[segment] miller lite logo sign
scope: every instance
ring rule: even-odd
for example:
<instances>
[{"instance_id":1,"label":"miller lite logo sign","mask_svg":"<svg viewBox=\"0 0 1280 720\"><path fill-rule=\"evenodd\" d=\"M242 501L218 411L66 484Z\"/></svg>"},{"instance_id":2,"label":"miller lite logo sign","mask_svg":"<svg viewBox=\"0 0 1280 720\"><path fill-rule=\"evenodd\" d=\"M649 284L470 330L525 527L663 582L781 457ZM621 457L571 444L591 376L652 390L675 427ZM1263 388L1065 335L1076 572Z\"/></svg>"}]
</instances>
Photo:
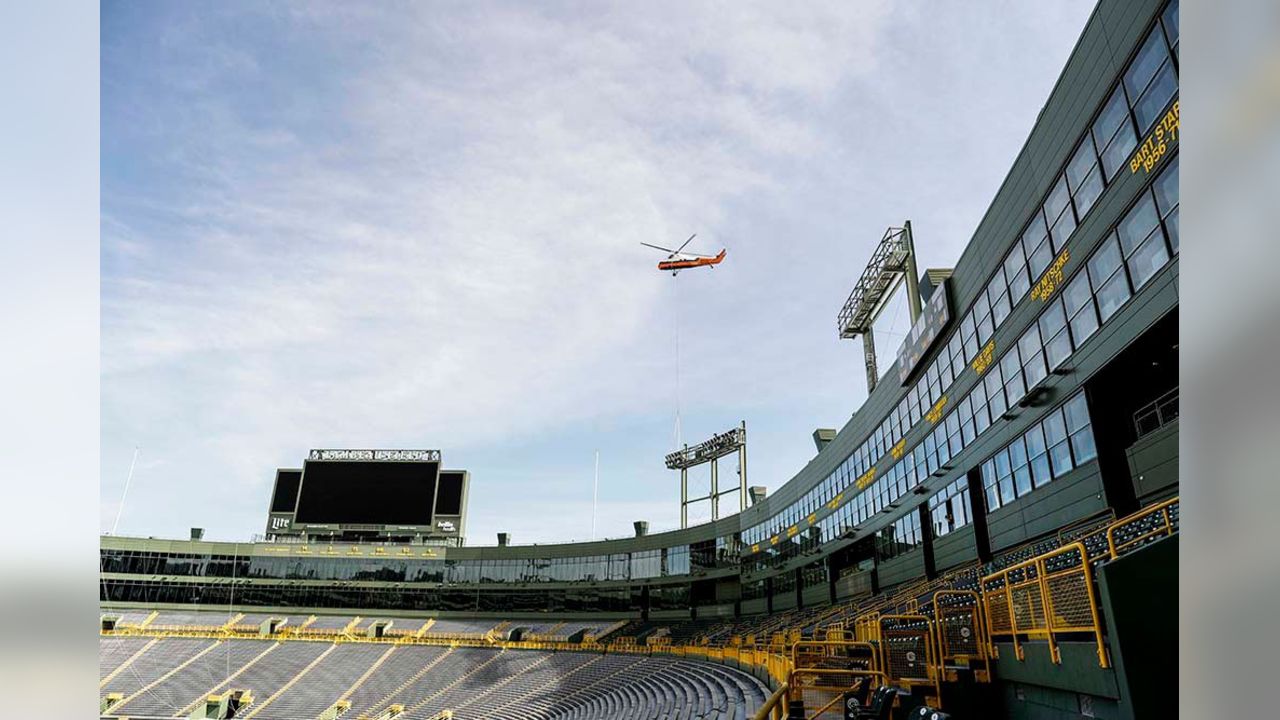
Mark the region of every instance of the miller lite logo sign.
<instances>
[{"instance_id":1,"label":"miller lite logo sign","mask_svg":"<svg viewBox=\"0 0 1280 720\"><path fill-rule=\"evenodd\" d=\"M289 527L290 523L288 517L276 516L270 519L270 528L273 530L285 529Z\"/></svg>"},{"instance_id":2,"label":"miller lite logo sign","mask_svg":"<svg viewBox=\"0 0 1280 720\"><path fill-rule=\"evenodd\" d=\"M437 521L436 528L444 532L456 532L456 527L452 521L446 520Z\"/></svg>"}]
</instances>

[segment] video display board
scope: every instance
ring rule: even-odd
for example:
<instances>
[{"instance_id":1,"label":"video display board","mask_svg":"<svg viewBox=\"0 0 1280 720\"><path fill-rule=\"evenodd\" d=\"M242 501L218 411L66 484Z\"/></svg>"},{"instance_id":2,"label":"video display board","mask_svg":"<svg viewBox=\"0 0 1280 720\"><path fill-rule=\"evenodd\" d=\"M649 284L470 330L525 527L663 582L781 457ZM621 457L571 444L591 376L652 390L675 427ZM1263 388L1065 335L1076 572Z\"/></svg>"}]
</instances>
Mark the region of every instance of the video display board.
<instances>
[{"instance_id":1,"label":"video display board","mask_svg":"<svg viewBox=\"0 0 1280 720\"><path fill-rule=\"evenodd\" d=\"M276 513L293 512L296 507L297 498L302 474L301 470L278 469L271 503L270 512Z\"/></svg>"},{"instance_id":2,"label":"video display board","mask_svg":"<svg viewBox=\"0 0 1280 720\"><path fill-rule=\"evenodd\" d=\"M951 318L949 295L949 278L936 288L898 351L897 360L900 382L905 385L919 363L946 327Z\"/></svg>"},{"instance_id":3,"label":"video display board","mask_svg":"<svg viewBox=\"0 0 1280 720\"><path fill-rule=\"evenodd\" d=\"M436 515L460 515L463 487L464 473L460 471L442 471L440 475L435 508Z\"/></svg>"},{"instance_id":4,"label":"video display board","mask_svg":"<svg viewBox=\"0 0 1280 720\"><path fill-rule=\"evenodd\" d=\"M304 464L295 520L302 524L431 525L433 507L440 462L332 461L307 460Z\"/></svg>"}]
</instances>

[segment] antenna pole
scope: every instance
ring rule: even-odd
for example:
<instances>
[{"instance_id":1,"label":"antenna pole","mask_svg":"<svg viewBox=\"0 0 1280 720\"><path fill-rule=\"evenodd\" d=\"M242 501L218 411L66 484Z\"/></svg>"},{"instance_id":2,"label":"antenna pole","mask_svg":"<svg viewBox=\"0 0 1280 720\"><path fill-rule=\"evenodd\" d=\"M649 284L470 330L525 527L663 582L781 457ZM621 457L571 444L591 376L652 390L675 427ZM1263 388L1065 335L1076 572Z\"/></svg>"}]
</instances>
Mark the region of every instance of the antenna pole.
<instances>
[{"instance_id":1,"label":"antenna pole","mask_svg":"<svg viewBox=\"0 0 1280 720\"><path fill-rule=\"evenodd\" d=\"M111 535L115 535L117 530L135 467L139 449L136 445L134 451L124 487L122 495L115 519L112 526Z\"/></svg>"},{"instance_id":2,"label":"antenna pole","mask_svg":"<svg viewBox=\"0 0 1280 720\"><path fill-rule=\"evenodd\" d=\"M595 450L595 466L593 490L592 523L591 521L591 538L594 542L596 533L596 519L598 496L599 464L599 450Z\"/></svg>"}]
</instances>

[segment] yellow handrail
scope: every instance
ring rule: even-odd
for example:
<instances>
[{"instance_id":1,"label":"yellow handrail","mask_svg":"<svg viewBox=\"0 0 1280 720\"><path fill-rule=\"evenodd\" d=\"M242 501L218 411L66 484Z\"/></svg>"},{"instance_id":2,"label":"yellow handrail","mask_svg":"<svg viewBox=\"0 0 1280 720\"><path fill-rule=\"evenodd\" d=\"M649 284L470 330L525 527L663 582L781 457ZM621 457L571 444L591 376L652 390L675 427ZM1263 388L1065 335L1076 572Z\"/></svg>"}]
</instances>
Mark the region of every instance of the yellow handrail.
<instances>
[{"instance_id":1,"label":"yellow handrail","mask_svg":"<svg viewBox=\"0 0 1280 720\"><path fill-rule=\"evenodd\" d=\"M1019 635L1044 638L1048 643L1051 659L1055 663L1062 662L1056 636L1065 633L1089 633L1094 636L1100 667L1110 667L1103 641L1091 567L1083 542L1075 542L988 575L982 581L987 628L991 637L1010 636L1018 660L1024 659L1024 652L1019 641ZM1049 571L1048 560L1076 553L1080 562L1067 568ZM988 588L995 583L1002 583L1002 588ZM1002 612L993 612L993 608L1000 608Z\"/></svg>"},{"instance_id":2,"label":"yellow handrail","mask_svg":"<svg viewBox=\"0 0 1280 720\"><path fill-rule=\"evenodd\" d=\"M789 689L788 684L784 682L778 688L765 702L757 711L752 720L782 720L785 716L786 711L785 704Z\"/></svg>"},{"instance_id":3,"label":"yellow handrail","mask_svg":"<svg viewBox=\"0 0 1280 720\"><path fill-rule=\"evenodd\" d=\"M1141 543L1150 538L1161 535L1171 535L1173 531L1172 516L1170 510L1174 505L1178 505L1181 497L1175 497L1169 500L1149 507L1133 515L1111 524L1106 528L1109 554L1111 559L1116 559L1127 549ZM1139 522L1158 513L1161 515L1161 524L1152 530L1118 544L1115 539L1116 532L1125 527Z\"/></svg>"}]
</instances>

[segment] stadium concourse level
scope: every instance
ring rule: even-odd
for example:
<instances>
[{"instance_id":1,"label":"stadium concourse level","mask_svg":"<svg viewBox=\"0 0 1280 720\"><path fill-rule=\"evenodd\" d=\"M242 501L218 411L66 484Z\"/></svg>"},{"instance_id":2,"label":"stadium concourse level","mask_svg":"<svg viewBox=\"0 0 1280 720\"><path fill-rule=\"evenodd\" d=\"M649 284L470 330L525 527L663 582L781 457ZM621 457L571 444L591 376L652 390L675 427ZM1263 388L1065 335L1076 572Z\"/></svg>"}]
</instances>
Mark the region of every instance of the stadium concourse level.
<instances>
[{"instance_id":1,"label":"stadium concourse level","mask_svg":"<svg viewBox=\"0 0 1280 720\"><path fill-rule=\"evenodd\" d=\"M545 720L745 718L826 717L854 692L868 717L916 717L920 709L958 705L967 712L938 717L977 717L974 688L992 683L992 662L1007 650L1018 661L1037 643L1059 658L1063 643L1096 644L1098 667L1111 665L1105 628L1097 611L1096 569L1177 534L1180 502L1175 497L1120 519L1104 516L1071 526L980 565L965 566L893 591L839 604L729 620L621 621L380 618L355 615L307 616L258 612L127 611L103 614L99 657L103 718L257 717L266 720L325 719L541 718ZM215 704L233 696L241 707L231 710Z\"/></svg>"}]
</instances>

